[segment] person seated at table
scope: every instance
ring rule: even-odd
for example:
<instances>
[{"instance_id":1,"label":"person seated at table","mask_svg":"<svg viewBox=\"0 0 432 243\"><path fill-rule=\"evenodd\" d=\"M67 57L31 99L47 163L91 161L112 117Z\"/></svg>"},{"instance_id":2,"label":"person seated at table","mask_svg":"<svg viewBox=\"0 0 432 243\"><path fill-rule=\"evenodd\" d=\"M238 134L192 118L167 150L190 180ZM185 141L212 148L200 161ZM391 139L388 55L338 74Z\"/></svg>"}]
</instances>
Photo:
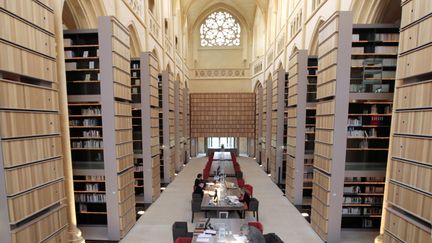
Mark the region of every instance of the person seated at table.
<instances>
[{"instance_id":1,"label":"person seated at table","mask_svg":"<svg viewBox=\"0 0 432 243\"><path fill-rule=\"evenodd\" d=\"M204 187L204 183L202 182L200 183L196 186L195 187L193 194L194 192L194 194L198 194L201 195L202 198L204 193L203 191Z\"/></svg>"},{"instance_id":2,"label":"person seated at table","mask_svg":"<svg viewBox=\"0 0 432 243\"><path fill-rule=\"evenodd\" d=\"M245 209L248 209L250 201L250 196L248 190L243 190L243 192L240 197L239 200L239 201L244 203L245 205Z\"/></svg>"},{"instance_id":3,"label":"person seated at table","mask_svg":"<svg viewBox=\"0 0 432 243\"><path fill-rule=\"evenodd\" d=\"M200 172L199 175L198 173L194 183L194 191L196 187L199 187L197 186L201 183L205 184L205 182L202 178L202 174Z\"/></svg>"},{"instance_id":4,"label":"person seated at table","mask_svg":"<svg viewBox=\"0 0 432 243\"><path fill-rule=\"evenodd\" d=\"M263 235L260 230L253 226L249 226L248 224L243 224L245 225L242 225L240 230L240 234L247 237L248 242L253 243L266 243L265 239Z\"/></svg>"}]
</instances>

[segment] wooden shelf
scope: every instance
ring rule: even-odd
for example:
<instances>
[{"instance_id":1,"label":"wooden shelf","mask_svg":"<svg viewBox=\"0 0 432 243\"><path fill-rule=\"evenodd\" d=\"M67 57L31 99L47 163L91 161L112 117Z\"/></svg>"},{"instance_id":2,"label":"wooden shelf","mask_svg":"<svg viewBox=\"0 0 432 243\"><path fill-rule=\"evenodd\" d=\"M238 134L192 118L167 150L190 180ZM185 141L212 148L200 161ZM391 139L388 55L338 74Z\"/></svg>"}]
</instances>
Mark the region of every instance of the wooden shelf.
<instances>
[{"instance_id":1,"label":"wooden shelf","mask_svg":"<svg viewBox=\"0 0 432 243\"><path fill-rule=\"evenodd\" d=\"M357 127L372 128L388 128L391 126L385 125L348 125L348 127Z\"/></svg>"},{"instance_id":2,"label":"wooden shelf","mask_svg":"<svg viewBox=\"0 0 432 243\"><path fill-rule=\"evenodd\" d=\"M89 212L79 211L78 213L82 214L97 215L107 215L107 212Z\"/></svg>"},{"instance_id":3,"label":"wooden shelf","mask_svg":"<svg viewBox=\"0 0 432 243\"><path fill-rule=\"evenodd\" d=\"M102 128L102 126L69 126L69 128L77 129L81 129L96 128Z\"/></svg>"},{"instance_id":4,"label":"wooden shelf","mask_svg":"<svg viewBox=\"0 0 432 243\"><path fill-rule=\"evenodd\" d=\"M349 218L381 218L381 215L342 215L342 217Z\"/></svg>"},{"instance_id":5,"label":"wooden shelf","mask_svg":"<svg viewBox=\"0 0 432 243\"><path fill-rule=\"evenodd\" d=\"M347 139L356 139L365 140L363 139L369 140L367 139L374 140L380 140L380 139L384 140L388 140L390 138L388 137L347 137Z\"/></svg>"},{"instance_id":6,"label":"wooden shelf","mask_svg":"<svg viewBox=\"0 0 432 243\"><path fill-rule=\"evenodd\" d=\"M105 183L105 181L103 180L73 180L73 182L82 183Z\"/></svg>"},{"instance_id":7,"label":"wooden shelf","mask_svg":"<svg viewBox=\"0 0 432 243\"><path fill-rule=\"evenodd\" d=\"M86 83L93 84L97 84L102 82L99 80L73 80L71 81L67 81L67 83L71 83L86 84Z\"/></svg>"},{"instance_id":8,"label":"wooden shelf","mask_svg":"<svg viewBox=\"0 0 432 243\"><path fill-rule=\"evenodd\" d=\"M383 193L344 193L344 196L383 196Z\"/></svg>"},{"instance_id":9,"label":"wooden shelf","mask_svg":"<svg viewBox=\"0 0 432 243\"><path fill-rule=\"evenodd\" d=\"M388 148L347 148L347 151L384 151L388 150Z\"/></svg>"},{"instance_id":10,"label":"wooden shelf","mask_svg":"<svg viewBox=\"0 0 432 243\"><path fill-rule=\"evenodd\" d=\"M69 61L80 60L97 60L100 58L98 57L70 57L72 58L68 57L70 58L65 58L65 61Z\"/></svg>"},{"instance_id":11,"label":"wooden shelf","mask_svg":"<svg viewBox=\"0 0 432 243\"><path fill-rule=\"evenodd\" d=\"M91 151L94 150L98 150L103 151L103 148L71 148L71 150L87 150Z\"/></svg>"},{"instance_id":12,"label":"wooden shelf","mask_svg":"<svg viewBox=\"0 0 432 243\"><path fill-rule=\"evenodd\" d=\"M372 204L359 204L351 203L353 204L349 203L344 203L343 206L346 207L382 207L382 203Z\"/></svg>"},{"instance_id":13,"label":"wooden shelf","mask_svg":"<svg viewBox=\"0 0 432 243\"><path fill-rule=\"evenodd\" d=\"M384 182L358 182L350 181L346 181L343 183L350 185L383 185L386 183Z\"/></svg>"},{"instance_id":14,"label":"wooden shelf","mask_svg":"<svg viewBox=\"0 0 432 243\"><path fill-rule=\"evenodd\" d=\"M64 46L65 49L76 48L92 48L99 47L99 45L97 44L83 44L81 45L72 45Z\"/></svg>"},{"instance_id":15,"label":"wooden shelf","mask_svg":"<svg viewBox=\"0 0 432 243\"><path fill-rule=\"evenodd\" d=\"M77 107L86 106L100 106L102 105L98 102L90 103L82 102L84 103L68 103L68 106L79 106Z\"/></svg>"},{"instance_id":16,"label":"wooden shelf","mask_svg":"<svg viewBox=\"0 0 432 243\"><path fill-rule=\"evenodd\" d=\"M84 118L91 117L102 117L102 115L69 115L69 117L76 118L80 118L80 117Z\"/></svg>"},{"instance_id":17,"label":"wooden shelf","mask_svg":"<svg viewBox=\"0 0 432 243\"><path fill-rule=\"evenodd\" d=\"M100 72L100 69L73 69L71 70L66 70L66 72Z\"/></svg>"},{"instance_id":18,"label":"wooden shelf","mask_svg":"<svg viewBox=\"0 0 432 243\"><path fill-rule=\"evenodd\" d=\"M70 137L71 140L101 140L104 138L102 137Z\"/></svg>"},{"instance_id":19,"label":"wooden shelf","mask_svg":"<svg viewBox=\"0 0 432 243\"><path fill-rule=\"evenodd\" d=\"M83 194L88 194L86 193L93 194L104 194L107 192L105 191L74 191L74 193Z\"/></svg>"},{"instance_id":20,"label":"wooden shelf","mask_svg":"<svg viewBox=\"0 0 432 243\"><path fill-rule=\"evenodd\" d=\"M380 114L376 113L378 114L347 114L350 116L392 116L392 114Z\"/></svg>"}]
</instances>

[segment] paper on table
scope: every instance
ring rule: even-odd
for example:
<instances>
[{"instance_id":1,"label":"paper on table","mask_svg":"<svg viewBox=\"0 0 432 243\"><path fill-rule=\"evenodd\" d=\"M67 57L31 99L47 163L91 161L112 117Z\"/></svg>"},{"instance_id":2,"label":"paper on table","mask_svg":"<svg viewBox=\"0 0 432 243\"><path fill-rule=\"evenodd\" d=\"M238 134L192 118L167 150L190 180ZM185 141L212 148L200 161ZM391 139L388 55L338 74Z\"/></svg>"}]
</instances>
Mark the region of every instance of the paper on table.
<instances>
[{"instance_id":1,"label":"paper on table","mask_svg":"<svg viewBox=\"0 0 432 243\"><path fill-rule=\"evenodd\" d=\"M205 234L200 234L199 233L198 238L208 238L212 237L212 235L204 233Z\"/></svg>"},{"instance_id":2,"label":"paper on table","mask_svg":"<svg viewBox=\"0 0 432 243\"><path fill-rule=\"evenodd\" d=\"M210 238L204 237L198 237L196 241L197 242L210 242Z\"/></svg>"},{"instance_id":3,"label":"paper on table","mask_svg":"<svg viewBox=\"0 0 432 243\"><path fill-rule=\"evenodd\" d=\"M216 231L214 230L210 230L208 229L204 231L204 233L209 234L216 234Z\"/></svg>"}]
</instances>

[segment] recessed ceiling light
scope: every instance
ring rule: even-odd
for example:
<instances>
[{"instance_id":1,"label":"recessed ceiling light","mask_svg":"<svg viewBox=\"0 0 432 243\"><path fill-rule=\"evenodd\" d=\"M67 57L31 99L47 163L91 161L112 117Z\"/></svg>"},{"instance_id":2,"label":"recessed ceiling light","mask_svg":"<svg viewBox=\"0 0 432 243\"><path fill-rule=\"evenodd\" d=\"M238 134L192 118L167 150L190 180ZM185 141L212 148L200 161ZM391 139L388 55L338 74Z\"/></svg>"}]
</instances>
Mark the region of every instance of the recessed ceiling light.
<instances>
[{"instance_id":1,"label":"recessed ceiling light","mask_svg":"<svg viewBox=\"0 0 432 243\"><path fill-rule=\"evenodd\" d=\"M159 188L162 190L163 190L167 189L164 187Z\"/></svg>"},{"instance_id":2,"label":"recessed ceiling light","mask_svg":"<svg viewBox=\"0 0 432 243\"><path fill-rule=\"evenodd\" d=\"M300 214L304 217L309 217L309 214L307 213L302 213Z\"/></svg>"},{"instance_id":3,"label":"recessed ceiling light","mask_svg":"<svg viewBox=\"0 0 432 243\"><path fill-rule=\"evenodd\" d=\"M138 215L142 215L146 212L141 210L137 212Z\"/></svg>"}]
</instances>

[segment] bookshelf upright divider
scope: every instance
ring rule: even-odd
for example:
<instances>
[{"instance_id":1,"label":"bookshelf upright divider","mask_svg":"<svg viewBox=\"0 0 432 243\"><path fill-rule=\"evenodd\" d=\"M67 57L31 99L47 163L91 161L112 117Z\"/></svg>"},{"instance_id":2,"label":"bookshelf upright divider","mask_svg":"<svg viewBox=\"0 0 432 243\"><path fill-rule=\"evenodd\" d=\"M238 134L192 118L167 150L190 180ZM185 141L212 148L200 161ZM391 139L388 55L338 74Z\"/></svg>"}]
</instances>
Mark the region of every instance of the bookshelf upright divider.
<instances>
[{"instance_id":1,"label":"bookshelf upright divider","mask_svg":"<svg viewBox=\"0 0 432 243\"><path fill-rule=\"evenodd\" d=\"M172 73L168 70L162 71L162 88L162 106L161 110L163 119L162 120L163 145L162 143L163 155L163 178L162 183L169 184L173 180L175 171L174 158L175 154L174 133L174 91Z\"/></svg>"},{"instance_id":2,"label":"bookshelf upright divider","mask_svg":"<svg viewBox=\"0 0 432 243\"><path fill-rule=\"evenodd\" d=\"M292 54L289 63L288 99L287 146L287 178L288 196L289 200L296 205L301 205L303 200L304 161L305 153L305 136L307 83L307 65L308 59L306 50L298 50Z\"/></svg>"},{"instance_id":3,"label":"bookshelf upright divider","mask_svg":"<svg viewBox=\"0 0 432 243\"><path fill-rule=\"evenodd\" d=\"M70 117L71 144L73 149L72 156L74 171L74 185L77 204L78 224L84 227L88 224L95 226L105 225L107 233L106 240L119 240L124 237L136 221L135 212L132 119L130 71L129 31L113 17L103 16L98 18L98 30L73 30L64 32L65 40L66 71Z\"/></svg>"},{"instance_id":4,"label":"bookshelf upright divider","mask_svg":"<svg viewBox=\"0 0 432 243\"><path fill-rule=\"evenodd\" d=\"M32 1L18 9L14 1L2 1L0 15L2 19L2 32L0 36L0 50L2 54L0 58L0 178L0 229L1 241L7 243L59 241L67 241L67 231L68 225L66 204L64 204L65 194L63 159L64 152L61 143L61 135L59 99L59 86L56 71L56 59L54 13L55 5L51 2L44 3L37 1ZM46 44L34 45L35 39ZM43 15L43 22L36 13Z\"/></svg>"},{"instance_id":5,"label":"bookshelf upright divider","mask_svg":"<svg viewBox=\"0 0 432 243\"><path fill-rule=\"evenodd\" d=\"M311 224L313 228L324 241L335 242L340 242L342 205L343 199L343 185L345 169L346 129L340 129L346 127L348 112L349 90L350 68L350 54L352 35L352 13L340 11L332 15L320 29L319 33L318 62L319 67L317 85L316 128L314 155L314 173L313 178Z\"/></svg>"},{"instance_id":6,"label":"bookshelf upright divider","mask_svg":"<svg viewBox=\"0 0 432 243\"><path fill-rule=\"evenodd\" d=\"M141 80L141 107L142 111L141 115L142 119L142 140L143 162L144 192L144 203L152 203L160 196L160 185L161 181L160 174L160 165L159 120L159 108L158 85L158 80L157 61L151 52L146 52L141 54L140 58Z\"/></svg>"}]
</instances>

